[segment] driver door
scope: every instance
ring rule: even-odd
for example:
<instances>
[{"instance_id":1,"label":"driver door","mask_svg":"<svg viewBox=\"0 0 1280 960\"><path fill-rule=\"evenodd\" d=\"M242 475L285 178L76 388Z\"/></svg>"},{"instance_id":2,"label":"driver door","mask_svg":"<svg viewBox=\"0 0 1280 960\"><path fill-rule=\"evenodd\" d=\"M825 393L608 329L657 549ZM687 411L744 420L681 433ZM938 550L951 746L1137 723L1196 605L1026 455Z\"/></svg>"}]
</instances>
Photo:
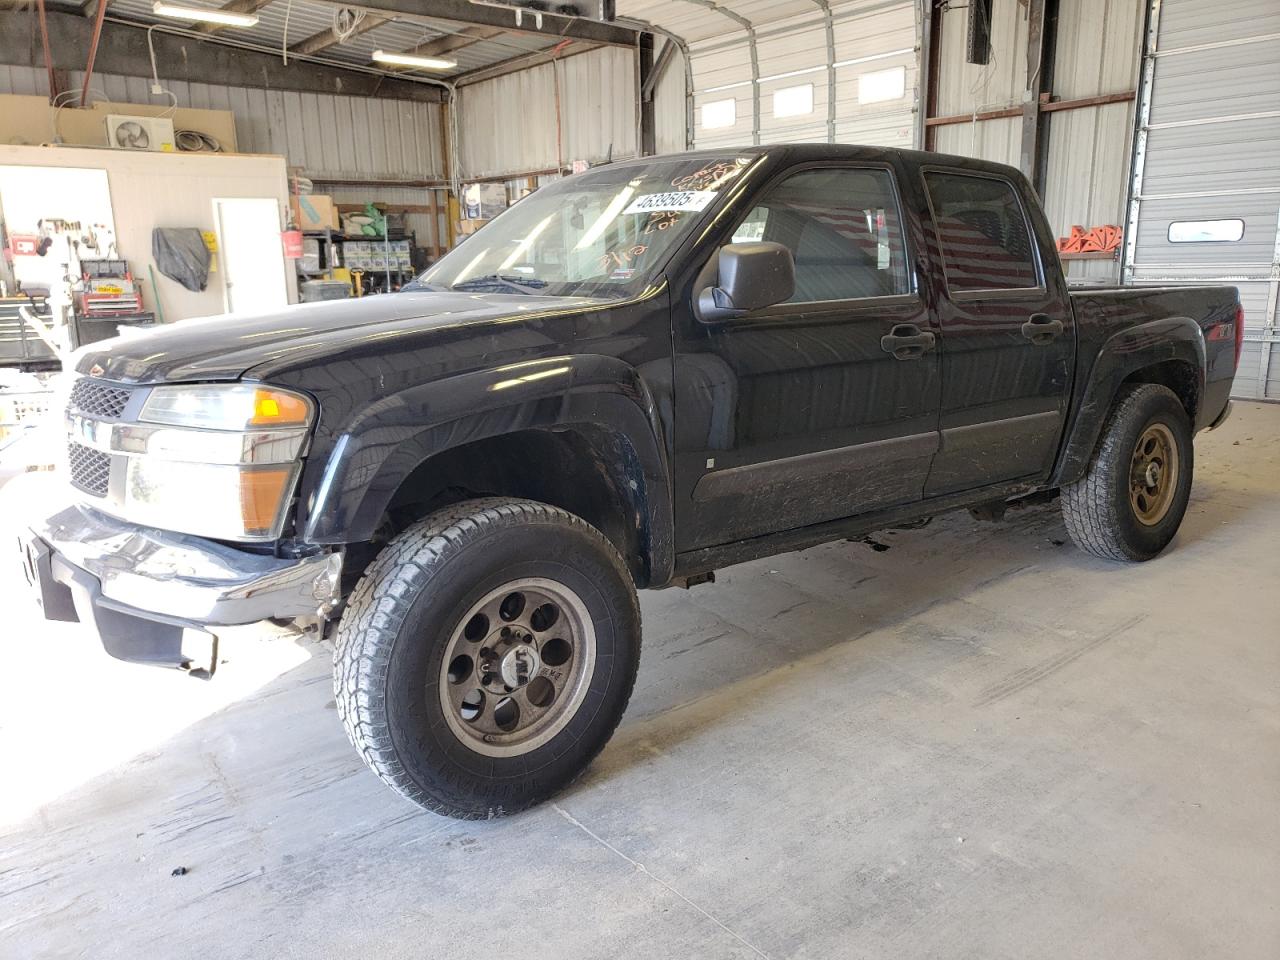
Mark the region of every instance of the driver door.
<instances>
[{"instance_id":1,"label":"driver door","mask_svg":"<svg viewBox=\"0 0 1280 960\"><path fill-rule=\"evenodd\" d=\"M919 500L938 444L939 371L936 344L909 346L936 335L930 312L917 290L893 169L876 165L817 165L792 171L773 183L734 231L733 240L777 241L791 249L795 260L797 290L790 300L734 320L711 324L691 320L677 332L674 403L678 550L687 551L819 523Z\"/></svg>"}]
</instances>

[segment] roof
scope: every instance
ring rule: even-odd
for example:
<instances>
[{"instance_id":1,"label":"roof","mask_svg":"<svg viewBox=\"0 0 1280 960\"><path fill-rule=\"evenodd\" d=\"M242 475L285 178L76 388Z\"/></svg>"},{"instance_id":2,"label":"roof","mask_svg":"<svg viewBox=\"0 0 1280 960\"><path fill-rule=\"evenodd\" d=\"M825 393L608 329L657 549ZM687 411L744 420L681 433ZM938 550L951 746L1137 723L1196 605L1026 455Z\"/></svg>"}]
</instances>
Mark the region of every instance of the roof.
<instances>
[{"instance_id":1,"label":"roof","mask_svg":"<svg viewBox=\"0 0 1280 960\"><path fill-rule=\"evenodd\" d=\"M320 38L333 29L338 11L353 9L364 15L364 23L356 22L354 35L344 42L334 41L311 54L293 56L338 67L362 69L410 80L447 79L511 59L552 49L560 37L510 31L482 30L491 35L479 40L470 31L473 25L418 15L366 12L318 0L268 0L260 5L252 2L259 23L249 27L224 27L207 34L209 41L231 43L277 54L311 38ZM207 26L154 13L152 0L110 0L106 15L107 19L189 35L208 32ZM450 38L465 42L439 56L457 62L455 67L442 70L396 68L372 62L373 51L410 52L421 45ZM219 10L229 6L224 0L174 0L175 4ZM239 4L239 9L247 9L251 4Z\"/></svg>"}]
</instances>

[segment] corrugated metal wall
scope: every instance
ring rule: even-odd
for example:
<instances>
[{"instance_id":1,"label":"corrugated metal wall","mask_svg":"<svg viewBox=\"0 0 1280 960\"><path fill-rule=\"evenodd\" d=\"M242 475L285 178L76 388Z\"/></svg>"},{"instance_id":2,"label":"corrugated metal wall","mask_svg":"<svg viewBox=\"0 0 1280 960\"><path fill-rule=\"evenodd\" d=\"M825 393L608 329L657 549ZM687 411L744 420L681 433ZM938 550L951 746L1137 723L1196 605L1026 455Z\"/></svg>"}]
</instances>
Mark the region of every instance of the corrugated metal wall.
<instances>
[{"instance_id":1,"label":"corrugated metal wall","mask_svg":"<svg viewBox=\"0 0 1280 960\"><path fill-rule=\"evenodd\" d=\"M939 73L936 95L936 113L939 117L971 114L1008 107L1023 102L1027 85L1026 53L1027 31L1025 8L1018 0L994 0L992 7L991 53L988 64L969 64L965 58L969 8L966 4L949 7L943 11L940 37L936 39L940 50ZM938 151L975 157L1018 166L1020 150L1020 118L1000 118L938 127L933 144Z\"/></svg>"},{"instance_id":2,"label":"corrugated metal wall","mask_svg":"<svg viewBox=\"0 0 1280 960\"><path fill-rule=\"evenodd\" d=\"M1134 107L1131 101L1042 114L1048 145L1044 177L1044 209L1057 236L1067 236L1073 224L1088 228L1123 224ZM1146 0L1060 0L1052 86L1054 100L1069 100L1122 93L1134 89ZM1021 0L994 0L990 62L982 66L965 62L968 6L949 7L942 14L936 115L942 118L1018 107L1028 98L1027 7ZM936 150L1019 166L1022 120L1018 115L936 127L933 143ZM1119 258L1100 260L1067 260L1064 265L1069 278L1076 281L1119 282Z\"/></svg>"},{"instance_id":3,"label":"corrugated metal wall","mask_svg":"<svg viewBox=\"0 0 1280 960\"><path fill-rule=\"evenodd\" d=\"M1280 298L1280 47L1280 5L1274 0L1235 0L1230 5L1201 3L1197 0L1163 0L1155 16L1156 35L1148 40L1149 108L1139 135L1140 158L1134 172L1131 247L1126 249L1126 274L1135 283L1231 283L1238 287L1246 313L1246 345L1235 387L1236 396L1280 399L1280 334L1277 330L1277 302ZM1244 226L1238 240L1172 242L1170 226L1179 221L1240 220Z\"/></svg>"},{"instance_id":4,"label":"corrugated metal wall","mask_svg":"<svg viewBox=\"0 0 1280 960\"><path fill-rule=\"evenodd\" d=\"M284 155L289 165L302 168L314 179L422 180L445 177L440 104L350 97L165 80L165 85L178 99L178 106L232 111L235 117L239 151ZM95 74L92 87L107 99L128 103L153 104L167 100L150 95L148 78ZM0 93L47 95L47 81L43 71L23 66L0 66ZM70 74L71 87L78 89L83 77L79 72Z\"/></svg>"},{"instance_id":5,"label":"corrugated metal wall","mask_svg":"<svg viewBox=\"0 0 1280 960\"><path fill-rule=\"evenodd\" d=\"M459 116L464 118L459 153L462 178L489 177L550 169L579 160L601 162L611 154L616 159L636 155L636 127L635 52L627 48L605 47L489 80L459 87Z\"/></svg>"},{"instance_id":6,"label":"corrugated metal wall","mask_svg":"<svg viewBox=\"0 0 1280 960\"><path fill-rule=\"evenodd\" d=\"M1047 114L1049 144L1044 204L1050 222L1060 235L1072 226L1123 225L1135 104L1131 101ZM1146 5L1138 0L1060 0L1057 43L1053 80L1054 95L1062 99L1088 98L1135 88ZM1068 261L1068 277L1118 283L1119 262L1096 261Z\"/></svg>"}]
</instances>

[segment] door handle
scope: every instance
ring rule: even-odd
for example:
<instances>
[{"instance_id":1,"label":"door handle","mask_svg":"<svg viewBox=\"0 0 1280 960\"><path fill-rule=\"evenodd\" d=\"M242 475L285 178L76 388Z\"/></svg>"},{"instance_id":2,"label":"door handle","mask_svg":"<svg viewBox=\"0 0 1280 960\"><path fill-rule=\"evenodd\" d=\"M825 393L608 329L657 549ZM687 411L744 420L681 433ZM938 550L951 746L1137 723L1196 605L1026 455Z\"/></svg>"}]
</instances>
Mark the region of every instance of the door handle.
<instances>
[{"instance_id":1,"label":"door handle","mask_svg":"<svg viewBox=\"0 0 1280 960\"><path fill-rule=\"evenodd\" d=\"M1032 315L1021 327L1022 335L1034 345L1044 346L1049 344L1064 332L1064 324L1059 320L1042 313Z\"/></svg>"},{"instance_id":2,"label":"door handle","mask_svg":"<svg viewBox=\"0 0 1280 960\"><path fill-rule=\"evenodd\" d=\"M916 360L921 358L925 352L933 349L936 338L932 332L922 331L914 324L896 324L888 334L881 338L882 349L899 360Z\"/></svg>"}]
</instances>

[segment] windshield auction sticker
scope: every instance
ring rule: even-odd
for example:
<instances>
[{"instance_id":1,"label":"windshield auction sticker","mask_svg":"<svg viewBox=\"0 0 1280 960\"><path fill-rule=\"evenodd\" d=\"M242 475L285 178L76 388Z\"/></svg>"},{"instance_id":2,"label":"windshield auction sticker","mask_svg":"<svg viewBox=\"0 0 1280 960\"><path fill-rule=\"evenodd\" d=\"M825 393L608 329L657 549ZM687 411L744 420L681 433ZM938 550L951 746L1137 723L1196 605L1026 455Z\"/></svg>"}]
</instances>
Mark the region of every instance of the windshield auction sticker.
<instances>
[{"instance_id":1,"label":"windshield auction sticker","mask_svg":"<svg viewBox=\"0 0 1280 960\"><path fill-rule=\"evenodd\" d=\"M624 215L632 214L670 212L690 212L701 211L711 203L717 195L716 191L703 191L689 190L650 194L637 198L623 211Z\"/></svg>"}]
</instances>

